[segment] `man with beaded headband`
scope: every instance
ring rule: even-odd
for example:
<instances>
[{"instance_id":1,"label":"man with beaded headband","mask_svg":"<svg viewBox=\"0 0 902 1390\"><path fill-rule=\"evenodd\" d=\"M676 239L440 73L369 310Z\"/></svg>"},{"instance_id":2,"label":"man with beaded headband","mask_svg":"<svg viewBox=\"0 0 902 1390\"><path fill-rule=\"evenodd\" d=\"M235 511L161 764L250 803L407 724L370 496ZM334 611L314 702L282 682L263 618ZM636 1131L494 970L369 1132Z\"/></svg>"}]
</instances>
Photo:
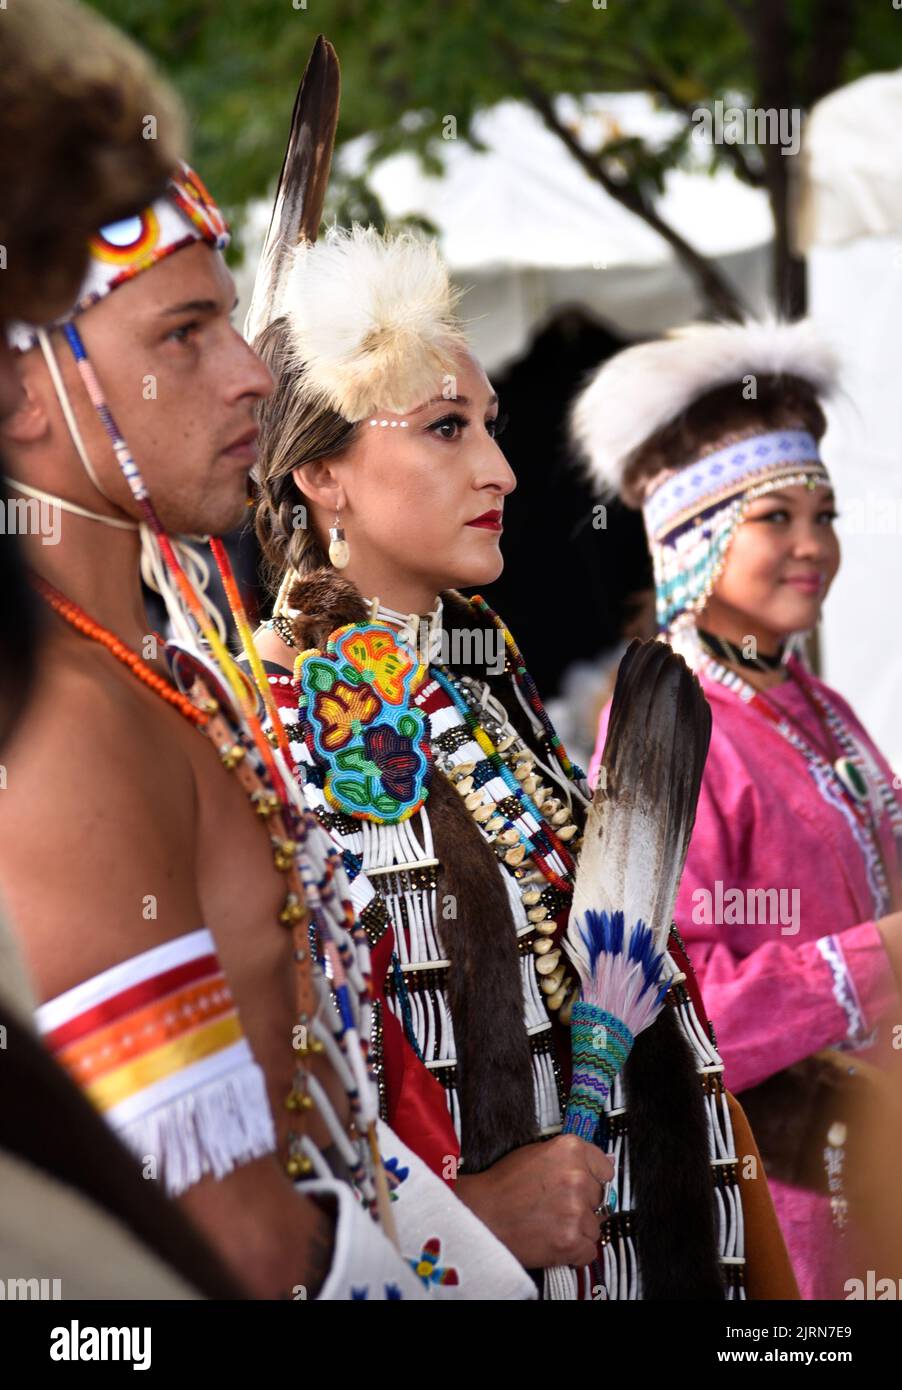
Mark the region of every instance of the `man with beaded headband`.
<instances>
[{"instance_id":1,"label":"man with beaded headband","mask_svg":"<svg viewBox=\"0 0 902 1390\"><path fill-rule=\"evenodd\" d=\"M37 320L61 311L71 302L86 267L88 238L97 226L141 208L162 190L178 153L182 122L177 102L137 47L93 12L67 0L30 0L3 12L0 59L0 186L4 187L0 239L7 256L0 282L0 326L16 314ZM34 997L13 936L0 910L0 1034L2 1041L0 1135L0 1286L9 1282L10 1298L26 1271L53 1269L57 1297L119 1298L241 1297L243 1287L227 1273L181 1211L144 1177L137 1161L123 1149L79 1089L43 1048L33 1026ZM32 694L35 659L42 633L20 563L19 521L31 504L23 511L8 510L0 551L0 585L5 599L0 634L0 745L4 749ZM0 336L0 418L17 405L19 390L14 360ZM157 139L146 140L148 112L155 112Z\"/></svg>"},{"instance_id":2,"label":"man with beaded headband","mask_svg":"<svg viewBox=\"0 0 902 1390\"><path fill-rule=\"evenodd\" d=\"M15 322L6 336L18 355L21 401L2 427L9 487L64 512L58 546L28 545L36 589L52 610L35 701L9 754L0 870L40 999L38 1023L48 1046L145 1166L181 1204L256 1297L424 1298L432 1285L463 1286L463 1296L531 1297L532 1285L505 1250L378 1120L367 1049L370 1007L368 947L353 919L340 857L304 809L281 750L265 737L251 689L229 655L183 548L169 535L229 531L242 516L256 433L251 411L270 389L270 374L230 326L234 286L220 253L229 239L223 218L197 175L181 164L161 197L137 215L99 229L91 241L89 267L72 308L47 329ZM140 568L165 597L175 641L149 635L140 588ZM419 1221L417 1259L403 1259L390 1238L411 1244L406 1222ZM402 1218L393 1219L389 1180L412 1190ZM211 545L230 594L235 588L222 545ZM455 1263L440 1269L431 1240ZM93 542L100 526L108 528L102 549Z\"/></svg>"},{"instance_id":3,"label":"man with beaded headband","mask_svg":"<svg viewBox=\"0 0 902 1390\"><path fill-rule=\"evenodd\" d=\"M579 993L564 943L589 795L586 780L559 742L511 635L481 596L466 600L453 585L480 586L498 576L504 500L516 482L496 442L498 399L469 349L447 273L433 245L410 233L383 236L371 228L331 229L317 245L296 214L295 165L304 147L294 124L246 332L276 376L276 390L262 403L257 526L276 606L256 640L309 804L338 847L352 879L352 901L371 943L383 1116L535 1274L545 1296L612 1298L795 1296L763 1180L745 1185L738 1175L732 1125L746 1154L752 1144L740 1112L720 1088L718 1054L705 1030L692 972L674 939L667 969L673 1003L639 1039L607 1096L604 1124L617 1159L613 1190L611 1159L564 1121L570 1077L570 1023ZM750 1226L748 1270L742 1216Z\"/></svg>"},{"instance_id":4,"label":"man with beaded headband","mask_svg":"<svg viewBox=\"0 0 902 1390\"><path fill-rule=\"evenodd\" d=\"M849 1203L867 1196L868 1162L851 1119L863 1072L875 1087L887 1061L902 969L902 806L889 767L845 701L804 667L801 640L814 627L839 564L832 486L819 449L826 422L821 404L837 390L837 364L810 322L693 326L623 352L601 367L574 402L572 430L597 485L642 508L654 566L660 631L695 667L713 711L713 729L696 822L676 907L676 921L692 952L733 1088L742 1094L771 1175L777 1210L804 1297L842 1297L844 1277L864 1267ZM604 714L589 779L599 765L608 720ZM850 1068L845 1052L861 1054Z\"/></svg>"}]
</instances>

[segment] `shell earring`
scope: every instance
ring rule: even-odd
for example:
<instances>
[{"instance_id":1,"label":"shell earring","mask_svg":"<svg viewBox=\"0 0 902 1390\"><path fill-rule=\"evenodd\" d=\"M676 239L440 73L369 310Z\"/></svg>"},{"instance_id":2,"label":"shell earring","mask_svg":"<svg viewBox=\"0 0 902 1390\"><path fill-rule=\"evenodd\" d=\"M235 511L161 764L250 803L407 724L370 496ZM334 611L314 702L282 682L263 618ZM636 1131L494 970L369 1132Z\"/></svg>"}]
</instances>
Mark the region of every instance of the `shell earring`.
<instances>
[{"instance_id":1,"label":"shell earring","mask_svg":"<svg viewBox=\"0 0 902 1390\"><path fill-rule=\"evenodd\" d=\"M329 559L334 568L341 570L346 567L350 559L349 547L344 530L340 524L339 512L336 508L335 524L330 529L330 542L328 550Z\"/></svg>"}]
</instances>

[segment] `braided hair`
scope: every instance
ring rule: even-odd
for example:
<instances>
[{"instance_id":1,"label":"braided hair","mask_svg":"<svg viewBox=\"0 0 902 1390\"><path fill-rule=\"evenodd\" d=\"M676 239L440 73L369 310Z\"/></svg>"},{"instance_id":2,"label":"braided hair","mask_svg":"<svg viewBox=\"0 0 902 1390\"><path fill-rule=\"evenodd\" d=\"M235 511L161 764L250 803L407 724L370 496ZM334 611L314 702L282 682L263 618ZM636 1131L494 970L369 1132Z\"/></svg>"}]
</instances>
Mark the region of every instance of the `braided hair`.
<instances>
[{"instance_id":1,"label":"braided hair","mask_svg":"<svg viewBox=\"0 0 902 1390\"><path fill-rule=\"evenodd\" d=\"M255 529L262 553L262 573L267 587L275 596L289 568L301 575L328 564L326 549L308 519L309 507L293 476L293 470L316 459L341 455L356 436L358 426L328 407L312 406L301 398L297 389L303 370L292 353L285 316L273 320L256 337L253 346L275 377L275 389L258 407L258 500L255 517Z\"/></svg>"}]
</instances>

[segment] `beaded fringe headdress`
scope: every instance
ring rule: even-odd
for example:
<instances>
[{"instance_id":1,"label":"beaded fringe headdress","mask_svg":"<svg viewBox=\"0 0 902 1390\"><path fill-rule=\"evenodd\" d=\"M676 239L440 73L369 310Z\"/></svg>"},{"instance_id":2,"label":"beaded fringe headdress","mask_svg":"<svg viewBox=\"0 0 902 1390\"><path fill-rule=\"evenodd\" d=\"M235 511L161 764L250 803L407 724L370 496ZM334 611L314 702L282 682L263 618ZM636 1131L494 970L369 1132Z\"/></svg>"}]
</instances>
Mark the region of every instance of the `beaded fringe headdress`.
<instances>
[{"instance_id":1,"label":"beaded fringe headdress","mask_svg":"<svg viewBox=\"0 0 902 1390\"><path fill-rule=\"evenodd\" d=\"M575 401L571 417L571 431L595 484L605 493L625 493L627 502L641 502L654 569L658 628L689 660L695 653L695 622L723 569L731 541L751 501L782 486L827 484L830 480L813 434L802 428L765 429L755 415L754 384L759 378L790 377L806 382L819 398L830 394L836 387L837 365L831 352L818 338L810 320L792 324L751 321L738 325L690 325L654 342L630 348L603 364ZM629 469L644 445L703 396L735 382L738 393L749 388L749 424L740 437L702 450L693 458L676 457L636 488L625 485Z\"/></svg>"}]
</instances>

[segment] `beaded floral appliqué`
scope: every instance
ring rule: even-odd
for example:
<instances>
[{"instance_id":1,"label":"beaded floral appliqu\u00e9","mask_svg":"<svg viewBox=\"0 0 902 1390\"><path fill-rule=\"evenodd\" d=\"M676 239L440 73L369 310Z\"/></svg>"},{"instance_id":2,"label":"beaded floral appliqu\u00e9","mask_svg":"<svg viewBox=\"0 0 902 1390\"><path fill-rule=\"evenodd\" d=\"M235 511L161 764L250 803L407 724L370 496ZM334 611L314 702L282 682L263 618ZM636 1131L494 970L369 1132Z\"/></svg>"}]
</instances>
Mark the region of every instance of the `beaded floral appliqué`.
<instances>
[{"instance_id":1,"label":"beaded floral appliqu\u00e9","mask_svg":"<svg viewBox=\"0 0 902 1390\"><path fill-rule=\"evenodd\" d=\"M295 663L300 718L307 747L324 775L324 794L334 809L354 817L381 823L396 823L411 817L425 802L432 763L427 716L412 703L428 674L413 652L390 627L376 624L349 624L331 632L324 650L314 648L300 654Z\"/></svg>"}]
</instances>

